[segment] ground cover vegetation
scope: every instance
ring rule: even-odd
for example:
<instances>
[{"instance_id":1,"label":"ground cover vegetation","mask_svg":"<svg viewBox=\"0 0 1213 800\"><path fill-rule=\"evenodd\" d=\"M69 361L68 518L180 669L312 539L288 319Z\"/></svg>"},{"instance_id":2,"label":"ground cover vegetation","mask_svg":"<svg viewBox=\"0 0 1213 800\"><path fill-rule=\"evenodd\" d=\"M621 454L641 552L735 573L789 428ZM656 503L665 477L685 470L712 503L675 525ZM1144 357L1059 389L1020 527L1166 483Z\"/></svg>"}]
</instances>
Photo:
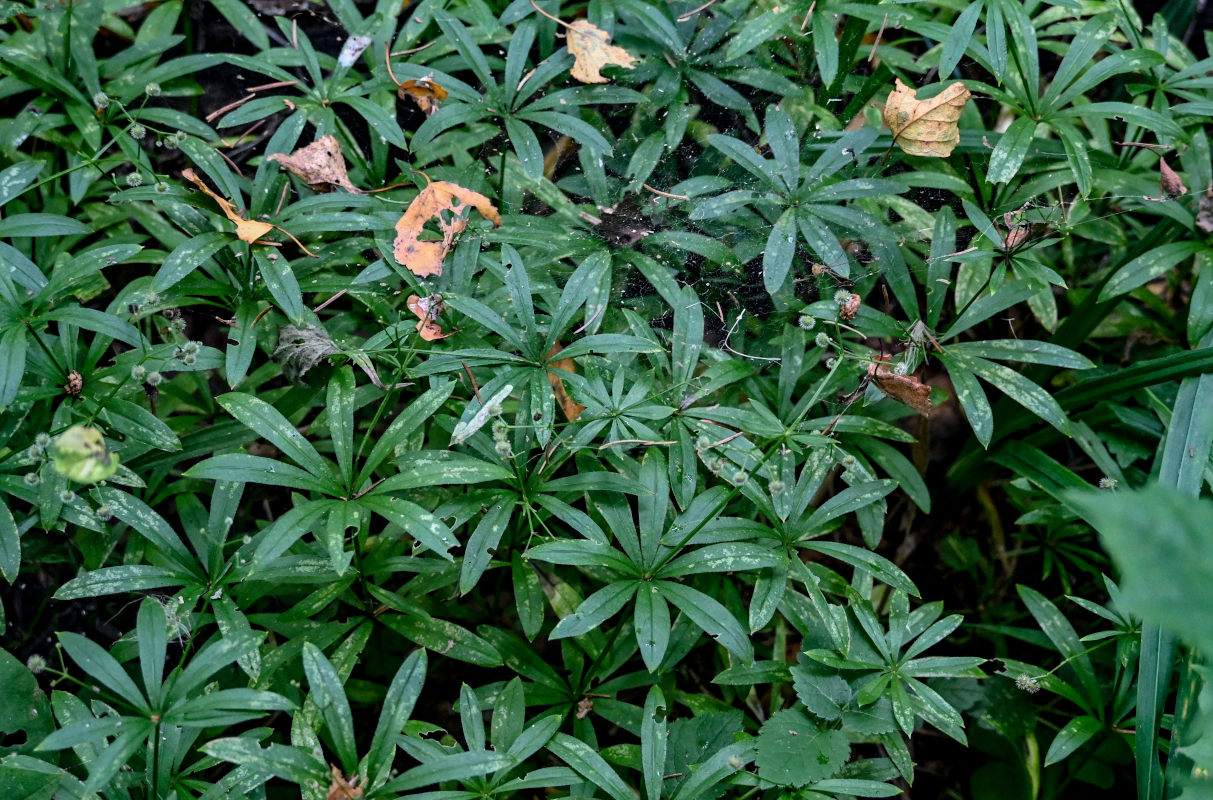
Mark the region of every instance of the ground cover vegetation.
<instances>
[{"instance_id":1,"label":"ground cover vegetation","mask_svg":"<svg viewBox=\"0 0 1213 800\"><path fill-rule=\"evenodd\" d=\"M1213 116L1213 58L1195 4L1172 2L1145 16L1122 0L934 2L563 0L287 0L0 2L0 784L11 798L585 798L697 800L724 798L1210 796L1210 690L1202 654L1213 651L1213 505L1203 498L1213 432L1213 166L1205 127Z\"/></svg>"}]
</instances>

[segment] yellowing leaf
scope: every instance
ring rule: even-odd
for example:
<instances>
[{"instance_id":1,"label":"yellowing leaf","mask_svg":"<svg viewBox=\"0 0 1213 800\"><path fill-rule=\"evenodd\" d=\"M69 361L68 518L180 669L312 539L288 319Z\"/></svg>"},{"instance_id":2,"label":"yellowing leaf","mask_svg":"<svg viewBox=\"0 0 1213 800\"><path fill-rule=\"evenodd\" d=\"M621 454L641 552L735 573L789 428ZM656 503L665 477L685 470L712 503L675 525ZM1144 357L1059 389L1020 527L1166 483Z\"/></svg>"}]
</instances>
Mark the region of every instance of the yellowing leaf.
<instances>
[{"instance_id":1,"label":"yellowing leaf","mask_svg":"<svg viewBox=\"0 0 1213 800\"><path fill-rule=\"evenodd\" d=\"M339 144L335 137L327 134L309 145L298 149L290 155L275 153L268 156L268 160L279 162L282 166L317 191L326 191L335 185L352 193L359 194L363 192L352 184L349 178L344 158L341 152Z\"/></svg>"},{"instance_id":2,"label":"yellowing leaf","mask_svg":"<svg viewBox=\"0 0 1213 800\"><path fill-rule=\"evenodd\" d=\"M883 113L884 124L893 132L894 140L906 154L911 155L943 158L949 156L959 141L958 119L971 94L962 82L955 82L931 99L918 101L916 90L897 79L894 91L889 94Z\"/></svg>"},{"instance_id":3,"label":"yellowing leaf","mask_svg":"<svg viewBox=\"0 0 1213 800\"><path fill-rule=\"evenodd\" d=\"M95 428L75 424L56 437L52 445L53 468L60 474L74 481L85 483L94 483L107 479L117 471L119 459L117 455L109 453L101 432Z\"/></svg>"},{"instance_id":4,"label":"yellowing leaf","mask_svg":"<svg viewBox=\"0 0 1213 800\"><path fill-rule=\"evenodd\" d=\"M611 36L586 20L578 20L567 26L567 50L575 57L575 63L571 71L573 77L583 83L608 83L608 79L600 74L600 69L607 65L613 65L628 69L633 69L633 64L638 60L623 48L609 44Z\"/></svg>"},{"instance_id":5,"label":"yellowing leaf","mask_svg":"<svg viewBox=\"0 0 1213 800\"><path fill-rule=\"evenodd\" d=\"M226 217L235 224L238 238L246 242L254 243L276 227L270 223L245 219L236 212L233 204L212 191L196 174L192 169L187 168L182 172L182 176L193 183L205 194L214 200Z\"/></svg>"},{"instance_id":6,"label":"yellowing leaf","mask_svg":"<svg viewBox=\"0 0 1213 800\"><path fill-rule=\"evenodd\" d=\"M436 181L428 184L411 203L395 226L396 234L393 251L396 259L419 278L441 275L443 261L453 245L455 237L466 228L468 220L461 214L467 206L473 207L498 228L502 223L498 210L486 197L476 192L446 181ZM442 241L421 241L420 237L426 222L435 218L443 236Z\"/></svg>"},{"instance_id":7,"label":"yellowing leaf","mask_svg":"<svg viewBox=\"0 0 1213 800\"><path fill-rule=\"evenodd\" d=\"M271 230L278 229L292 239L304 252L313 257L318 257L289 233L280 227L267 222L245 219L236 212L233 204L212 191L196 174L192 169L188 168L182 171L182 176L193 183L205 194L214 200L227 218L235 224L238 238L251 244L258 244L270 246L281 246L277 242L259 240Z\"/></svg>"},{"instance_id":8,"label":"yellowing leaf","mask_svg":"<svg viewBox=\"0 0 1213 800\"><path fill-rule=\"evenodd\" d=\"M442 339L451 335L456 331L444 332L435 319L443 313L444 305L440 295L435 294L424 298L411 294L406 301L406 305L411 312L420 319L416 328L422 339L426 341L433 341Z\"/></svg>"}]
</instances>

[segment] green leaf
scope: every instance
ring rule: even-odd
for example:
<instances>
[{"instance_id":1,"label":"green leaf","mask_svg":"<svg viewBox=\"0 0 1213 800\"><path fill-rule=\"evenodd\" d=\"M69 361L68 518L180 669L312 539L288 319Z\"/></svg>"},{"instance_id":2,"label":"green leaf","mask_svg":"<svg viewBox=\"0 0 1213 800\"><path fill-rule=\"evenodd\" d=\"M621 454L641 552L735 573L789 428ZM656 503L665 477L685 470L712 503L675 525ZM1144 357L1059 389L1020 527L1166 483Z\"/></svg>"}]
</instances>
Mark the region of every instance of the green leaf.
<instances>
[{"instance_id":1,"label":"green leaf","mask_svg":"<svg viewBox=\"0 0 1213 800\"><path fill-rule=\"evenodd\" d=\"M340 488L328 480L321 479L294 465L268 458L237 453L214 456L196 464L185 472L186 477L201 479L270 485L334 495L340 493Z\"/></svg>"},{"instance_id":2,"label":"green leaf","mask_svg":"<svg viewBox=\"0 0 1213 800\"><path fill-rule=\"evenodd\" d=\"M496 667L502 664L502 657L492 643L451 622L430 616L417 609L408 614L385 615L382 619L387 626L409 640L438 654L484 667Z\"/></svg>"},{"instance_id":3,"label":"green leaf","mask_svg":"<svg viewBox=\"0 0 1213 800\"><path fill-rule=\"evenodd\" d=\"M380 495L366 495L358 500L361 505L401 528L421 544L449 561L454 561L453 557L448 551L459 544L457 540L448 527L432 513L416 504L394 496Z\"/></svg>"},{"instance_id":4,"label":"green leaf","mask_svg":"<svg viewBox=\"0 0 1213 800\"><path fill-rule=\"evenodd\" d=\"M231 737L212 740L200 748L204 753L220 760L243 765L258 773L272 775L302 785L314 782L318 785L331 780L331 774L322 762L304 750L290 745L272 744L262 749L252 737Z\"/></svg>"},{"instance_id":5,"label":"green leaf","mask_svg":"<svg viewBox=\"0 0 1213 800\"><path fill-rule=\"evenodd\" d=\"M111 567L105 567L82 574L61 585L56 591L54 597L60 600L69 600L123 593L139 593L154 589L186 585L194 580L188 575L183 575L178 569L148 565L123 565Z\"/></svg>"},{"instance_id":6,"label":"green leaf","mask_svg":"<svg viewBox=\"0 0 1213 800\"><path fill-rule=\"evenodd\" d=\"M1062 761L1083 745L1103 729L1103 724L1097 719L1091 716L1083 715L1072 719L1062 728L1054 738L1045 756L1044 765L1048 766Z\"/></svg>"},{"instance_id":7,"label":"green leaf","mask_svg":"<svg viewBox=\"0 0 1213 800\"><path fill-rule=\"evenodd\" d=\"M993 413L985 393L973 373L956 365L947 365L949 378L951 379L957 398L978 441L984 447L988 447L993 435Z\"/></svg>"},{"instance_id":8,"label":"green leaf","mask_svg":"<svg viewBox=\"0 0 1213 800\"><path fill-rule=\"evenodd\" d=\"M483 515L467 542L461 568L459 585L461 594L467 594L474 588L487 568L513 515L515 502L500 499L489 507L488 512Z\"/></svg>"},{"instance_id":9,"label":"green leaf","mask_svg":"<svg viewBox=\"0 0 1213 800\"><path fill-rule=\"evenodd\" d=\"M554 755L562 760L590 782L594 786L604 791L615 800L636 800L632 790L597 752L583 741L563 733L557 733L547 745L548 750Z\"/></svg>"},{"instance_id":10,"label":"green leaf","mask_svg":"<svg viewBox=\"0 0 1213 800\"><path fill-rule=\"evenodd\" d=\"M494 481L509 481L515 475L500 464L487 461L465 453L435 450L423 450L403 454L396 462L400 471L382 482L371 493L382 494L398 491L444 485L466 485Z\"/></svg>"},{"instance_id":11,"label":"green leaf","mask_svg":"<svg viewBox=\"0 0 1213 800\"><path fill-rule=\"evenodd\" d=\"M511 767L516 763L514 758L507 754L483 751L479 752L461 752L438 756L431 761L408 770L384 786L384 792L389 794L409 792L422 787L446 781L456 780L465 781L475 777Z\"/></svg>"},{"instance_id":12,"label":"green leaf","mask_svg":"<svg viewBox=\"0 0 1213 800\"><path fill-rule=\"evenodd\" d=\"M212 231L203 233L196 237L187 240L178 245L163 262L152 281L151 291L163 292L175 285L233 240L230 234Z\"/></svg>"},{"instance_id":13,"label":"green leaf","mask_svg":"<svg viewBox=\"0 0 1213 800\"><path fill-rule=\"evenodd\" d=\"M332 464L317 452L314 446L276 408L262 400L247 394L233 392L216 397L217 402L234 417L304 468L311 475L327 484L336 485L337 476Z\"/></svg>"},{"instance_id":14,"label":"green leaf","mask_svg":"<svg viewBox=\"0 0 1213 800\"><path fill-rule=\"evenodd\" d=\"M134 441L141 442L157 449L171 452L182 450L182 445L175 432L163 421L142 406L116 397L110 397L104 403L104 417L115 429Z\"/></svg>"},{"instance_id":15,"label":"green leaf","mask_svg":"<svg viewBox=\"0 0 1213 800\"><path fill-rule=\"evenodd\" d=\"M637 641L644 664L650 672L656 672L666 654L670 639L671 627L671 619L668 604L656 586L649 582L644 582L636 589L636 603L634 619Z\"/></svg>"},{"instance_id":16,"label":"green leaf","mask_svg":"<svg viewBox=\"0 0 1213 800\"><path fill-rule=\"evenodd\" d=\"M659 686L652 686L647 694L641 718L641 768L647 800L660 800L665 778L665 769L669 731L667 717L669 710L663 692Z\"/></svg>"},{"instance_id":17,"label":"green leaf","mask_svg":"<svg viewBox=\"0 0 1213 800\"><path fill-rule=\"evenodd\" d=\"M555 639L579 636L596 629L605 621L620 611L640 588L640 581L626 580L608 585L590 595L578 606L576 610L562 619L553 629L549 635L550 639Z\"/></svg>"},{"instance_id":18,"label":"green leaf","mask_svg":"<svg viewBox=\"0 0 1213 800\"><path fill-rule=\"evenodd\" d=\"M59 632L58 638L67 654L89 675L128 703L135 709L145 714L150 713L150 707L146 698L118 661L100 646L78 634L67 632ZM44 744L44 748L51 749L51 745Z\"/></svg>"},{"instance_id":19,"label":"green leaf","mask_svg":"<svg viewBox=\"0 0 1213 800\"><path fill-rule=\"evenodd\" d=\"M86 235L92 232L89 226L74 219L54 214L44 213L19 213L10 215L0 221L0 238L7 239L22 237L55 237L77 235Z\"/></svg>"},{"instance_id":20,"label":"green leaf","mask_svg":"<svg viewBox=\"0 0 1213 800\"><path fill-rule=\"evenodd\" d=\"M1097 708L1101 700L1100 686L1085 648L1070 623L1051 601L1030 587L1021 585L1017 587L1019 595L1040 627L1077 675L1086 692L1088 702L1092 703L1092 708Z\"/></svg>"},{"instance_id":21,"label":"green leaf","mask_svg":"<svg viewBox=\"0 0 1213 800\"><path fill-rule=\"evenodd\" d=\"M167 652L168 636L168 628L165 612L159 601L147 596L142 602L138 614L136 632L139 654L139 663L144 686L148 697L154 706L159 706L161 702L161 685Z\"/></svg>"},{"instance_id":22,"label":"green leaf","mask_svg":"<svg viewBox=\"0 0 1213 800\"><path fill-rule=\"evenodd\" d=\"M6 498L0 496L0 573L11 585L17 578L21 561L21 555L20 532L14 520Z\"/></svg>"},{"instance_id":23,"label":"green leaf","mask_svg":"<svg viewBox=\"0 0 1213 800\"><path fill-rule=\"evenodd\" d=\"M800 545L805 549L813 550L834 557L859 569L865 570L881 581L914 597L919 597L919 592L908 576L889 560L866 549L844 543L820 541L811 541Z\"/></svg>"},{"instance_id":24,"label":"green leaf","mask_svg":"<svg viewBox=\"0 0 1213 800\"><path fill-rule=\"evenodd\" d=\"M359 474L358 484L364 482L384 460L390 456L401 442L428 421L450 396L455 386L455 382L451 380L441 380L420 396L412 400L404 411L397 416L382 435L376 437L374 445L364 461Z\"/></svg>"},{"instance_id":25,"label":"green leaf","mask_svg":"<svg viewBox=\"0 0 1213 800\"><path fill-rule=\"evenodd\" d=\"M1099 298L1101 302L1120 296L1158 277L1193 255L1204 252L1206 248L1202 243L1188 240L1163 244L1124 264L1111 276L1100 291Z\"/></svg>"},{"instance_id":26,"label":"green leaf","mask_svg":"<svg viewBox=\"0 0 1213 800\"><path fill-rule=\"evenodd\" d=\"M355 382L353 372L347 364L337 369L329 381L326 408L329 432L342 480L349 484L353 477L352 465L354 446L355 418Z\"/></svg>"},{"instance_id":27,"label":"green leaf","mask_svg":"<svg viewBox=\"0 0 1213 800\"><path fill-rule=\"evenodd\" d=\"M301 325L307 323L309 314L303 299L301 289L288 261L275 249L253 244L249 249L252 254L265 285L276 305L291 322Z\"/></svg>"},{"instance_id":28,"label":"green leaf","mask_svg":"<svg viewBox=\"0 0 1213 800\"><path fill-rule=\"evenodd\" d=\"M654 582L664 597L675 605L698 626L735 656L745 662L753 662L753 649L745 629L725 607L710 596L687 586L663 580Z\"/></svg>"},{"instance_id":29,"label":"green leaf","mask_svg":"<svg viewBox=\"0 0 1213 800\"><path fill-rule=\"evenodd\" d=\"M984 2L970 2L963 12L956 17L951 26L947 37L943 44L938 71L941 78L947 79L951 77L969 45L984 6Z\"/></svg>"},{"instance_id":30,"label":"green leaf","mask_svg":"<svg viewBox=\"0 0 1213 800\"><path fill-rule=\"evenodd\" d=\"M352 772L357 764L357 757L352 713L341 680L333 666L318 647L309 641L303 644L303 664L310 691L310 696L319 709L344 771Z\"/></svg>"},{"instance_id":31,"label":"green leaf","mask_svg":"<svg viewBox=\"0 0 1213 800\"><path fill-rule=\"evenodd\" d=\"M757 741L757 764L759 777L781 785L799 787L827 778L837 773L849 757L850 746L843 732L821 729L800 710L786 709L773 714L763 725Z\"/></svg>"},{"instance_id":32,"label":"green leaf","mask_svg":"<svg viewBox=\"0 0 1213 800\"><path fill-rule=\"evenodd\" d=\"M1036 127L1036 120L1026 117L1018 117L1002 135L990 156L986 179L992 183L1007 183L1013 179L1021 166L1031 144Z\"/></svg>"},{"instance_id":33,"label":"green leaf","mask_svg":"<svg viewBox=\"0 0 1213 800\"><path fill-rule=\"evenodd\" d=\"M378 786L389 776L396 749L396 738L411 715L424 683L427 667L427 658L425 649L419 649L410 654L395 674L385 697L367 757L369 782L372 788Z\"/></svg>"},{"instance_id":34,"label":"green leaf","mask_svg":"<svg viewBox=\"0 0 1213 800\"><path fill-rule=\"evenodd\" d=\"M774 294L782 288L790 271L796 248L796 221L797 209L793 207L784 211L770 230L763 256L763 274L764 286L769 294Z\"/></svg>"}]
</instances>

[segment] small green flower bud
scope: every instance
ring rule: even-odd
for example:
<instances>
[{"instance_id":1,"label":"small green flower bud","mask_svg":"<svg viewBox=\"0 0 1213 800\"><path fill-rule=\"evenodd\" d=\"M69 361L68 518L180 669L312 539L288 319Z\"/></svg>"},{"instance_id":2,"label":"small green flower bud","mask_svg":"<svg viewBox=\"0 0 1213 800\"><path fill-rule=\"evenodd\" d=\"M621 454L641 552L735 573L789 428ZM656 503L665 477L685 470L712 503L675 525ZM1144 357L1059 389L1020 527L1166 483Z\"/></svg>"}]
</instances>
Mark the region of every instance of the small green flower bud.
<instances>
[{"instance_id":1,"label":"small green flower bud","mask_svg":"<svg viewBox=\"0 0 1213 800\"><path fill-rule=\"evenodd\" d=\"M829 337L826 333L822 332L815 337L815 343L817 347L824 348L831 346L831 341Z\"/></svg>"},{"instance_id":2,"label":"small green flower bud","mask_svg":"<svg viewBox=\"0 0 1213 800\"><path fill-rule=\"evenodd\" d=\"M509 442L504 440L498 440L495 445L495 449L499 456L506 458L511 455L511 447Z\"/></svg>"},{"instance_id":3,"label":"small green flower bud","mask_svg":"<svg viewBox=\"0 0 1213 800\"><path fill-rule=\"evenodd\" d=\"M1041 687L1038 679L1026 674L1020 674L1015 679L1015 684L1017 688L1030 694L1033 694L1039 691Z\"/></svg>"},{"instance_id":4,"label":"small green flower bud","mask_svg":"<svg viewBox=\"0 0 1213 800\"><path fill-rule=\"evenodd\" d=\"M32 487L38 486L41 481L40 475L36 472L29 472L24 475L24 481L27 486Z\"/></svg>"},{"instance_id":5,"label":"small green flower bud","mask_svg":"<svg viewBox=\"0 0 1213 800\"><path fill-rule=\"evenodd\" d=\"M146 382L149 386L156 387L163 381L163 377L161 373L157 371L152 371L146 377Z\"/></svg>"},{"instance_id":6,"label":"small green flower bud","mask_svg":"<svg viewBox=\"0 0 1213 800\"><path fill-rule=\"evenodd\" d=\"M708 437L700 435L695 442L696 449L701 450L705 450L711 448L711 442Z\"/></svg>"},{"instance_id":7,"label":"small green flower bud","mask_svg":"<svg viewBox=\"0 0 1213 800\"><path fill-rule=\"evenodd\" d=\"M185 366L192 366L197 360L197 356L192 353L186 353L181 360Z\"/></svg>"},{"instance_id":8,"label":"small green flower bud","mask_svg":"<svg viewBox=\"0 0 1213 800\"><path fill-rule=\"evenodd\" d=\"M156 97L160 96L162 92L161 87L158 83L152 82L145 85L145 93L150 97Z\"/></svg>"},{"instance_id":9,"label":"small green flower bud","mask_svg":"<svg viewBox=\"0 0 1213 800\"><path fill-rule=\"evenodd\" d=\"M747 482L749 477L748 473L743 470L737 470L732 476L732 482L736 485L740 486Z\"/></svg>"},{"instance_id":10,"label":"small green flower bud","mask_svg":"<svg viewBox=\"0 0 1213 800\"><path fill-rule=\"evenodd\" d=\"M45 671L48 665L44 657L38 654L32 654L27 660L26 667L32 674L36 675Z\"/></svg>"},{"instance_id":11,"label":"small green flower bud","mask_svg":"<svg viewBox=\"0 0 1213 800\"><path fill-rule=\"evenodd\" d=\"M806 330L812 330L816 324L816 318L807 314L799 316L798 323L799 327Z\"/></svg>"},{"instance_id":12,"label":"small green flower bud","mask_svg":"<svg viewBox=\"0 0 1213 800\"><path fill-rule=\"evenodd\" d=\"M1099 480L1099 488L1105 490L1115 490L1118 486L1118 480L1113 478L1104 477Z\"/></svg>"},{"instance_id":13,"label":"small green flower bud","mask_svg":"<svg viewBox=\"0 0 1213 800\"><path fill-rule=\"evenodd\" d=\"M95 516L102 521L108 521L113 518L113 509L107 504L102 504L95 509Z\"/></svg>"},{"instance_id":14,"label":"small green flower bud","mask_svg":"<svg viewBox=\"0 0 1213 800\"><path fill-rule=\"evenodd\" d=\"M108 107L111 99L105 92L98 92L92 96L92 100L95 107L100 110Z\"/></svg>"},{"instance_id":15,"label":"small green flower bud","mask_svg":"<svg viewBox=\"0 0 1213 800\"><path fill-rule=\"evenodd\" d=\"M139 172L134 172L127 175L125 181L128 186L132 188L138 187L143 184L143 177Z\"/></svg>"},{"instance_id":16,"label":"small green flower bud","mask_svg":"<svg viewBox=\"0 0 1213 800\"><path fill-rule=\"evenodd\" d=\"M494 417L499 416L503 413L503 408L499 403L495 403L488 406L487 411L489 415Z\"/></svg>"},{"instance_id":17,"label":"small green flower bud","mask_svg":"<svg viewBox=\"0 0 1213 800\"><path fill-rule=\"evenodd\" d=\"M768 486L771 494L774 495L782 493L787 488L783 481L776 479L770 481Z\"/></svg>"},{"instance_id":18,"label":"small green flower bud","mask_svg":"<svg viewBox=\"0 0 1213 800\"><path fill-rule=\"evenodd\" d=\"M851 296L851 292L845 289L840 289L835 294L834 299L835 303L841 307L849 302Z\"/></svg>"},{"instance_id":19,"label":"small green flower bud","mask_svg":"<svg viewBox=\"0 0 1213 800\"><path fill-rule=\"evenodd\" d=\"M141 140L147 135L147 131L146 127L140 124L134 124L128 130L128 134L132 139Z\"/></svg>"},{"instance_id":20,"label":"small green flower bud","mask_svg":"<svg viewBox=\"0 0 1213 800\"><path fill-rule=\"evenodd\" d=\"M49 446L51 442L51 438L49 434L45 432L39 432L35 438L35 444L40 448L45 448Z\"/></svg>"},{"instance_id":21,"label":"small green flower bud","mask_svg":"<svg viewBox=\"0 0 1213 800\"><path fill-rule=\"evenodd\" d=\"M175 143L179 145L185 142L187 138L187 134L182 131L176 131L172 136Z\"/></svg>"},{"instance_id":22,"label":"small green flower bud","mask_svg":"<svg viewBox=\"0 0 1213 800\"><path fill-rule=\"evenodd\" d=\"M131 378L141 383L146 378L147 372L146 367L140 364L134 365L131 370Z\"/></svg>"},{"instance_id":23,"label":"small green flower bud","mask_svg":"<svg viewBox=\"0 0 1213 800\"><path fill-rule=\"evenodd\" d=\"M61 501L66 504L69 504L75 501L76 497L75 492L69 489L65 489L60 492L59 497Z\"/></svg>"},{"instance_id":24,"label":"small green flower bud","mask_svg":"<svg viewBox=\"0 0 1213 800\"><path fill-rule=\"evenodd\" d=\"M164 194L168 193L172 190L168 183L161 181L159 181L155 184L154 189L157 193Z\"/></svg>"}]
</instances>

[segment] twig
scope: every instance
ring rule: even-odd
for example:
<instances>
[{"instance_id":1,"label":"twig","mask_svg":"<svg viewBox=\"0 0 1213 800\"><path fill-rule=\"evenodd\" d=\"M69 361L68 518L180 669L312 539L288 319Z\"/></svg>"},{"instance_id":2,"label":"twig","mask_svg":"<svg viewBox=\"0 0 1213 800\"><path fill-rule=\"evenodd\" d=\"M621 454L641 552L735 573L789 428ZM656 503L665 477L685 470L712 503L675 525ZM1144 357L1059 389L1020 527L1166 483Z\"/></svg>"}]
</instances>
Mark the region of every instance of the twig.
<instances>
[{"instance_id":1,"label":"twig","mask_svg":"<svg viewBox=\"0 0 1213 800\"><path fill-rule=\"evenodd\" d=\"M343 289L313 309L314 313L318 312L346 294L348 290Z\"/></svg>"},{"instance_id":2,"label":"twig","mask_svg":"<svg viewBox=\"0 0 1213 800\"><path fill-rule=\"evenodd\" d=\"M709 1L699 7L682 15L677 18L677 22L686 22L695 15L703 11L718 1L716 0L707 0Z\"/></svg>"},{"instance_id":3,"label":"twig","mask_svg":"<svg viewBox=\"0 0 1213 800\"><path fill-rule=\"evenodd\" d=\"M867 63L871 64L875 57L878 45L880 44L887 23L888 15L886 12L874 41L869 55L867 59Z\"/></svg>"},{"instance_id":4,"label":"twig","mask_svg":"<svg viewBox=\"0 0 1213 800\"><path fill-rule=\"evenodd\" d=\"M672 194L658 190L643 182L642 187L655 194L664 197L672 199L688 201L690 196Z\"/></svg>"},{"instance_id":5,"label":"twig","mask_svg":"<svg viewBox=\"0 0 1213 800\"><path fill-rule=\"evenodd\" d=\"M474 391L477 401L483 403L478 386L466 362L460 361L468 377Z\"/></svg>"},{"instance_id":6,"label":"twig","mask_svg":"<svg viewBox=\"0 0 1213 800\"><path fill-rule=\"evenodd\" d=\"M1174 148L1172 146L1137 142L1136 142L1114 142L1114 144L1121 146L1128 146L1154 149L1169 150Z\"/></svg>"},{"instance_id":7,"label":"twig","mask_svg":"<svg viewBox=\"0 0 1213 800\"><path fill-rule=\"evenodd\" d=\"M816 4L816 0L813 0L804 18L800 27L800 33L804 33L807 28Z\"/></svg>"},{"instance_id":8,"label":"twig","mask_svg":"<svg viewBox=\"0 0 1213 800\"><path fill-rule=\"evenodd\" d=\"M622 439L604 443L597 448L601 450L617 445L626 444L641 444L650 446L663 445L672 445L678 443L675 441L657 441L638 439Z\"/></svg>"},{"instance_id":9,"label":"twig","mask_svg":"<svg viewBox=\"0 0 1213 800\"><path fill-rule=\"evenodd\" d=\"M737 438L743 435L744 431L738 431L725 438L710 444L704 449L710 449L728 443Z\"/></svg>"},{"instance_id":10,"label":"twig","mask_svg":"<svg viewBox=\"0 0 1213 800\"><path fill-rule=\"evenodd\" d=\"M572 26L557 17L550 14L539 7L534 0L528 0L538 13L571 31L577 31Z\"/></svg>"}]
</instances>

